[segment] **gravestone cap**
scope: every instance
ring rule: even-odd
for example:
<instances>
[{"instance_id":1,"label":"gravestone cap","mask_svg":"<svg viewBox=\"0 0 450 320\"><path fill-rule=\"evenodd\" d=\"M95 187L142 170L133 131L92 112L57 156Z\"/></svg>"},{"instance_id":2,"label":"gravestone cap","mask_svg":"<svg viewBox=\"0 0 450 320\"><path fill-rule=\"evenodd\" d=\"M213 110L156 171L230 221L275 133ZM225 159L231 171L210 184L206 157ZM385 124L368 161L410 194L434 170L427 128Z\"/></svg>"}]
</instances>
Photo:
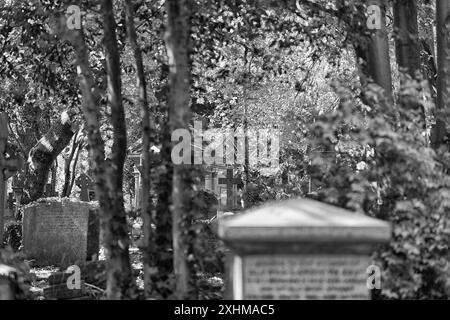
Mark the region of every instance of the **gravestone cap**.
<instances>
[{"instance_id":1,"label":"gravestone cap","mask_svg":"<svg viewBox=\"0 0 450 320\"><path fill-rule=\"evenodd\" d=\"M218 233L220 238L228 242L263 242L267 243L274 242L300 242L304 243L327 242L352 243L358 242L371 243L381 243L390 241L391 228L389 223L354 212L309 199L293 199L270 203L255 209L251 209L227 220L220 224Z\"/></svg>"}]
</instances>

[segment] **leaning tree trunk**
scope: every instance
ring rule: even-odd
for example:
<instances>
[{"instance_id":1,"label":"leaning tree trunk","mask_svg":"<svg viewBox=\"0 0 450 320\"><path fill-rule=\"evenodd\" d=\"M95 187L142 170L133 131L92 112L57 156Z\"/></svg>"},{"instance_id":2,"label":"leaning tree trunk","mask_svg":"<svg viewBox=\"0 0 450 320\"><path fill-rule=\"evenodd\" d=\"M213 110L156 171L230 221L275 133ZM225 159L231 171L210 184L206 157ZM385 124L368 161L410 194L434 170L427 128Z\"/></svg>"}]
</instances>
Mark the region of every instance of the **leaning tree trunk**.
<instances>
[{"instance_id":1,"label":"leaning tree trunk","mask_svg":"<svg viewBox=\"0 0 450 320\"><path fill-rule=\"evenodd\" d=\"M437 84L436 123L432 131L431 138L431 143L434 148L439 148L443 143L446 137L447 133L446 123L442 114L450 104L450 26L448 22L450 18L450 0L437 0L436 5L437 35Z\"/></svg>"},{"instance_id":2,"label":"leaning tree trunk","mask_svg":"<svg viewBox=\"0 0 450 320\"><path fill-rule=\"evenodd\" d=\"M416 0L396 0L394 3L394 21L396 37L395 36L396 57L399 68L405 70L414 79L417 71L420 70L421 63L420 58L420 47L418 31L417 10L417 5Z\"/></svg>"},{"instance_id":3,"label":"leaning tree trunk","mask_svg":"<svg viewBox=\"0 0 450 320\"><path fill-rule=\"evenodd\" d=\"M126 28L131 47L133 51L135 65L137 76L137 86L139 94L139 103L141 111L142 127L142 153L143 165L141 174L142 184L141 211L143 215L144 225L143 224L144 234L143 248L144 256L144 286L145 294L148 298L152 290L151 279L151 268L150 259L153 255L150 246L153 241L151 226L152 220L152 213L150 189L150 145L151 125L148 100L147 93L147 89L141 50L138 44L134 21L134 12L132 0L125 0L126 22Z\"/></svg>"},{"instance_id":4,"label":"leaning tree trunk","mask_svg":"<svg viewBox=\"0 0 450 320\"><path fill-rule=\"evenodd\" d=\"M190 98L190 77L189 54L189 37L190 33L189 20L190 13L189 6L189 0L166 0L167 20L167 29L165 38L167 53L169 60L169 81L170 91L168 99L169 117L169 122L171 131L182 128L187 130L190 119L190 112L189 108ZM188 218L189 199L188 195L191 188L189 181L189 171L181 165L174 165L173 174L172 207L173 233L174 271L176 281L175 294L180 299L187 298L189 293L189 287L191 276L187 261L186 253L188 244L183 239L183 235L189 225Z\"/></svg>"},{"instance_id":5,"label":"leaning tree trunk","mask_svg":"<svg viewBox=\"0 0 450 320\"><path fill-rule=\"evenodd\" d=\"M100 206L100 213L101 229L107 260L107 287L106 292L108 299L123 299L134 295L135 283L132 273L129 257L129 241L123 199L122 183L123 177L123 166L126 149L126 134L120 84L120 64L115 34L115 24L111 1L102 1L102 11L104 22L104 33L108 79L108 96L112 115L111 119L114 131L114 142L112 150L111 159L105 160L105 151L104 142L101 135L100 112L100 95L95 83L89 64L89 56L82 29L69 31L64 34L72 44L75 51L79 81L83 99L83 111L86 122L86 126L91 162L96 184L96 193Z\"/></svg>"},{"instance_id":6,"label":"leaning tree trunk","mask_svg":"<svg viewBox=\"0 0 450 320\"><path fill-rule=\"evenodd\" d=\"M53 163L57 157L70 142L71 139L74 134L72 116L70 112L64 112L60 118L29 152L27 163L28 171L26 184L27 188L29 201L34 201L43 196L45 186L47 182L48 176Z\"/></svg>"}]
</instances>

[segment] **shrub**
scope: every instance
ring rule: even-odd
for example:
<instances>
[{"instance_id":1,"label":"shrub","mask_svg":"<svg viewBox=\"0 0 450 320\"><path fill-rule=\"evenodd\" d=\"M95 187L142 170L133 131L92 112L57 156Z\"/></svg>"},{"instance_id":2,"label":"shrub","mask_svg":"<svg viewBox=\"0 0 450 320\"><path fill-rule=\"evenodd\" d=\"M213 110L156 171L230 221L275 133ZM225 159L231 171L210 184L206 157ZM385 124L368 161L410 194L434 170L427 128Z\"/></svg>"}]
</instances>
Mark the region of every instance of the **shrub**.
<instances>
[{"instance_id":1,"label":"shrub","mask_svg":"<svg viewBox=\"0 0 450 320\"><path fill-rule=\"evenodd\" d=\"M318 187L317 193L320 200L342 207L362 212L371 216L390 221L393 227L392 239L389 245L378 250L373 257L383 270L382 297L400 299L445 299L449 297L449 285L447 280L450 275L448 266L450 237L449 213L450 207L450 168L449 153L443 150L433 150L428 143L425 133L426 124L424 110L428 100L423 99L426 94L427 84L406 79L399 93L397 107L384 99L381 90L375 85L370 86L363 92L370 106L356 103L350 91L339 83L334 87L341 98L341 104L336 111L319 119L312 127L313 135L312 142L315 149L334 152L332 157L323 157L320 153L312 159L309 171L314 182Z\"/></svg>"},{"instance_id":2,"label":"shrub","mask_svg":"<svg viewBox=\"0 0 450 320\"><path fill-rule=\"evenodd\" d=\"M22 244L22 223L20 222L8 222L5 226L5 228L2 241L4 247L5 246L10 246L15 252L19 250L19 249Z\"/></svg>"}]
</instances>

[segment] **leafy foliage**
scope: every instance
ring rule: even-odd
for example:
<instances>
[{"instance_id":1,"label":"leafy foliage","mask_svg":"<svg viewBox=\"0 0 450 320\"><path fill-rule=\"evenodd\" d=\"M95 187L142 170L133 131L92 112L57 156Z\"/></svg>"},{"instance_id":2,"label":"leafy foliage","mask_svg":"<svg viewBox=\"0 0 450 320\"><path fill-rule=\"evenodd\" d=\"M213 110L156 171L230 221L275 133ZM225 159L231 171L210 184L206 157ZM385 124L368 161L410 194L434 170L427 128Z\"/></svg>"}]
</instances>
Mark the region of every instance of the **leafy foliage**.
<instances>
[{"instance_id":1,"label":"leafy foliage","mask_svg":"<svg viewBox=\"0 0 450 320\"><path fill-rule=\"evenodd\" d=\"M405 299L430 298L448 298L448 267L450 231L448 212L450 201L450 177L448 173L449 167L441 160L447 158L449 154L436 154L427 141L423 105L427 103L422 97L427 96L428 86L426 82L413 81L409 79L401 86L397 107L387 102L377 86L371 85L363 91L371 103L371 107L362 105L351 99L349 89L340 83L334 85L341 98L340 106L335 112L326 115L316 122L312 128L315 134L314 145L323 150L334 151L334 155L327 158L319 156L312 160L311 176L320 186L318 192L318 199L335 205L362 212L375 217L390 221L393 227L393 239L388 247L379 249L374 256L375 261L383 268L383 295L387 298Z\"/></svg>"}]
</instances>

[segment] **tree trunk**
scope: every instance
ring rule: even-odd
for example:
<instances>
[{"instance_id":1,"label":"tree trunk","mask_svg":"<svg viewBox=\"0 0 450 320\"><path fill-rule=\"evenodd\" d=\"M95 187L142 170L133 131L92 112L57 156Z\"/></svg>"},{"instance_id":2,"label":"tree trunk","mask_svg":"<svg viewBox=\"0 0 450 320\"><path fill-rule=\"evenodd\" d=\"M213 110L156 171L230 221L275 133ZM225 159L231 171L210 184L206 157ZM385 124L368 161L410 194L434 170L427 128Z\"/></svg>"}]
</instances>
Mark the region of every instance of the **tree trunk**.
<instances>
[{"instance_id":1,"label":"tree trunk","mask_svg":"<svg viewBox=\"0 0 450 320\"><path fill-rule=\"evenodd\" d=\"M406 71L414 80L418 72L421 73L421 59L420 54L421 48L419 40L419 34L417 16L417 5L416 0L396 0L394 3L394 15L396 60L400 71ZM410 108L419 108L422 112L424 129L426 129L426 111L421 103L417 102L408 106ZM404 77L400 77L402 84Z\"/></svg>"},{"instance_id":2,"label":"tree trunk","mask_svg":"<svg viewBox=\"0 0 450 320\"><path fill-rule=\"evenodd\" d=\"M436 123L432 131L431 138L431 143L433 147L437 148L442 145L446 138L447 132L446 124L444 118L441 114L448 106L450 102L450 41L449 37L450 33L450 26L448 23L450 16L450 0L437 0L436 5L437 35L437 84Z\"/></svg>"},{"instance_id":3,"label":"tree trunk","mask_svg":"<svg viewBox=\"0 0 450 320\"><path fill-rule=\"evenodd\" d=\"M142 186L141 211L143 215L144 225L143 224L144 234L143 248L144 258L144 286L145 294L148 298L152 290L150 269L151 271L150 259L152 256L149 247L152 242L152 232L151 228L152 218L152 213L150 189L150 144L151 126L146 82L142 57L142 53L137 41L137 37L134 22L134 12L132 0L125 0L126 22L126 28L131 47L134 55L134 59L137 76L137 86L139 94L139 103L141 112L142 124L142 152L143 166L141 174Z\"/></svg>"},{"instance_id":4,"label":"tree trunk","mask_svg":"<svg viewBox=\"0 0 450 320\"><path fill-rule=\"evenodd\" d=\"M156 225L154 246L155 250L152 263L153 268L155 271L152 275L153 282L155 287L155 291L165 299L172 294L171 288L167 288L166 283L169 275L173 274L173 238L172 229L173 223L170 208L173 180L173 166L171 162L171 135L166 123L164 123L160 134L162 147L160 152L161 158L161 164L156 170L158 173L155 189L157 194L157 198L155 222Z\"/></svg>"},{"instance_id":5,"label":"tree trunk","mask_svg":"<svg viewBox=\"0 0 450 320\"><path fill-rule=\"evenodd\" d=\"M375 0L370 3L378 5L381 10L381 28L378 30L374 30L370 38L367 50L367 64L368 72L373 81L384 89L386 98L393 102L391 73L389 52L388 35L386 27L386 0Z\"/></svg>"},{"instance_id":6,"label":"tree trunk","mask_svg":"<svg viewBox=\"0 0 450 320\"><path fill-rule=\"evenodd\" d=\"M100 95L94 81L89 64L89 55L82 30L74 30L66 33L74 48L76 56L77 68L83 100L83 111L86 122L86 127L92 168L96 185L96 192L100 205L101 231L107 259L107 287L106 292L108 299L122 299L131 296L135 286L134 280L132 276L128 251L129 245L125 213L123 203L121 183L123 167L120 166L125 156L124 143L126 148L126 135L123 135L125 123L123 119L123 109L121 103L121 96L117 91L120 87L120 77L117 73L120 66L117 57L117 51L113 48L116 44L115 37L115 25L112 10L112 5L110 1L103 1L102 10L104 18L105 38L105 45L107 52L107 59L109 98L113 115L114 139L113 156L112 160L105 160L105 153L104 142L101 136L100 113L99 105L100 101Z\"/></svg>"},{"instance_id":7,"label":"tree trunk","mask_svg":"<svg viewBox=\"0 0 450 320\"><path fill-rule=\"evenodd\" d=\"M69 197L70 194L69 189L72 174L71 173L71 166L70 166L74 158L76 150L78 147L77 140L79 132L78 130L73 138L73 141L71 146L70 153L65 159L64 168L64 183L61 195L61 197Z\"/></svg>"},{"instance_id":8,"label":"tree trunk","mask_svg":"<svg viewBox=\"0 0 450 320\"><path fill-rule=\"evenodd\" d=\"M429 82L430 92L433 99L436 104L436 91L437 69L436 63L435 40L435 26L433 22L424 22L420 25L422 29L419 29L421 49L422 53L421 58L422 73ZM431 3L427 5L421 5L426 15L436 16L435 7L435 3L433 6Z\"/></svg>"},{"instance_id":9,"label":"tree trunk","mask_svg":"<svg viewBox=\"0 0 450 320\"><path fill-rule=\"evenodd\" d=\"M167 20L167 28L165 40L169 63L169 81L170 91L168 99L169 117L169 122L171 131L181 128L187 129L189 124L190 116L189 104L190 102L190 77L189 54L189 39L190 31L189 27L190 5L188 0L166 0ZM181 165L174 165L173 174L172 207L173 233L174 271L176 281L175 293L176 297L180 299L187 298L189 293L189 287L191 276L186 257L187 245L183 239L183 234L186 230L189 224L188 214L189 202L188 194L191 187L189 183L189 171Z\"/></svg>"},{"instance_id":10,"label":"tree trunk","mask_svg":"<svg viewBox=\"0 0 450 320\"><path fill-rule=\"evenodd\" d=\"M29 201L34 201L38 199L43 195L45 186L47 182L49 172L56 158L69 143L74 133L72 129L73 124L71 115L67 112L64 112L60 118L30 151L27 163L28 171L26 185L28 189L28 195Z\"/></svg>"},{"instance_id":11,"label":"tree trunk","mask_svg":"<svg viewBox=\"0 0 450 320\"><path fill-rule=\"evenodd\" d=\"M6 113L0 111L0 167L0 184L0 250L3 246L3 242L4 222L6 203L6 195L7 191L6 186L6 177L4 173L3 160L6 156L7 143L8 139L8 119Z\"/></svg>"},{"instance_id":12,"label":"tree trunk","mask_svg":"<svg viewBox=\"0 0 450 320\"><path fill-rule=\"evenodd\" d=\"M57 175L59 165L58 164L57 158L56 158L53 163L51 170L51 192L52 194L56 194Z\"/></svg>"},{"instance_id":13,"label":"tree trunk","mask_svg":"<svg viewBox=\"0 0 450 320\"><path fill-rule=\"evenodd\" d=\"M416 71L420 70L420 47L418 31L417 12L417 5L416 0L396 0L394 3L394 23L396 36L395 41L397 63L400 69L404 69L413 78L415 78Z\"/></svg>"},{"instance_id":14,"label":"tree trunk","mask_svg":"<svg viewBox=\"0 0 450 320\"><path fill-rule=\"evenodd\" d=\"M67 197L70 197L71 192L72 192L76 177L76 169L79 158L81 151L84 147L84 143L81 143L81 142L77 144L76 149L77 147L76 152L72 165L71 172L71 178L69 186L67 190Z\"/></svg>"},{"instance_id":15,"label":"tree trunk","mask_svg":"<svg viewBox=\"0 0 450 320\"><path fill-rule=\"evenodd\" d=\"M107 279L108 279L107 294L109 299L117 299L130 297L135 287L134 280L132 276L129 255L129 241L123 195L123 172L126 155L127 137L125 117L122 99L120 56L118 51L116 35L116 25L114 16L112 0L102 0L101 7L103 19L104 42L108 85L108 101L111 111L111 122L113 129L113 143L110 157L107 161L107 170L106 180L109 187L109 209L103 213L102 223L104 227L103 234L107 247L109 257Z\"/></svg>"},{"instance_id":16,"label":"tree trunk","mask_svg":"<svg viewBox=\"0 0 450 320\"><path fill-rule=\"evenodd\" d=\"M354 7L349 7L348 1L342 0L336 1L338 12L341 12L340 17L346 24L347 35L352 41L354 46L361 86L366 87L370 82L374 82L384 89L385 95L388 101L393 101L391 71L390 65L388 35L386 28L386 0L372 0L369 5L375 5L380 9L379 24L379 28L375 27L370 30L368 24L369 20L366 16L367 6L365 2L354 1ZM361 99L367 104L365 96L361 93ZM357 14L354 11L356 8Z\"/></svg>"}]
</instances>

